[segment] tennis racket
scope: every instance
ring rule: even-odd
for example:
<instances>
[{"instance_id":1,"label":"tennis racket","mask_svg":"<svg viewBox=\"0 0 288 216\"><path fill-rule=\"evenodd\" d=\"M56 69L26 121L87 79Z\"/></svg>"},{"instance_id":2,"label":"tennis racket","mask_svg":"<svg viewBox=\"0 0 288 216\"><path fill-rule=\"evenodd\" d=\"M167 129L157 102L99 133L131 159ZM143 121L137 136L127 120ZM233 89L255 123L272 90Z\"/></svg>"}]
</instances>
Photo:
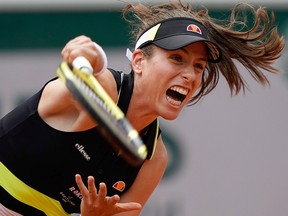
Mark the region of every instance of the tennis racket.
<instances>
[{"instance_id":1,"label":"tennis racket","mask_svg":"<svg viewBox=\"0 0 288 216\"><path fill-rule=\"evenodd\" d=\"M69 90L77 100L88 112L91 116L98 124L97 128L104 138L111 144L115 151L119 152L119 155L125 159L129 163L134 166L140 165L146 158L147 154L147 149L138 133L129 122L122 111L115 103L97 80L93 74L91 65L84 57L78 57L71 65L64 61L59 66L56 72L58 76L65 84ZM73 63L77 61L77 66Z\"/></svg>"}]
</instances>

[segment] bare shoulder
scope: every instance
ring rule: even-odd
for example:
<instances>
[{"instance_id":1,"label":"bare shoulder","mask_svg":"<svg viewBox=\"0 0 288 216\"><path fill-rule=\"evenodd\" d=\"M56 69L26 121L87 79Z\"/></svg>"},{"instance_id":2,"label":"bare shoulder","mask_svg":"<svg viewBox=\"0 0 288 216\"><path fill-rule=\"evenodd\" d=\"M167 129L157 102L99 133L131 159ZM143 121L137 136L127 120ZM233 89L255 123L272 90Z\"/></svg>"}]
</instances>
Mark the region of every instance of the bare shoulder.
<instances>
[{"instance_id":1,"label":"bare shoulder","mask_svg":"<svg viewBox=\"0 0 288 216\"><path fill-rule=\"evenodd\" d=\"M80 111L79 105L77 103L62 81L57 79L52 81L47 84L43 90L38 106L38 112L43 121L47 123L50 126L56 129L66 131L72 131L73 126L79 117Z\"/></svg>"},{"instance_id":2,"label":"bare shoulder","mask_svg":"<svg viewBox=\"0 0 288 216\"><path fill-rule=\"evenodd\" d=\"M151 161L155 161L162 164L166 169L166 167L168 160L168 155L167 150L163 141L161 137L162 136L160 136L157 142L157 144L155 152L153 158L152 157Z\"/></svg>"},{"instance_id":3,"label":"bare shoulder","mask_svg":"<svg viewBox=\"0 0 288 216\"><path fill-rule=\"evenodd\" d=\"M48 116L54 113L56 113L66 108L71 106L74 102L73 98L71 94L68 90L65 85L61 80L57 79L48 83L43 90L39 103L38 108L38 112L43 116Z\"/></svg>"},{"instance_id":4,"label":"bare shoulder","mask_svg":"<svg viewBox=\"0 0 288 216\"><path fill-rule=\"evenodd\" d=\"M54 128L61 130L68 131L78 131L90 129L96 125L95 121L92 120L90 116L86 111L77 101L69 91L65 85L61 80L57 79L47 84L44 89L39 102L38 109L39 114L44 121L49 125ZM96 78L104 88L114 101L116 101L118 96L117 91L117 86L112 74L108 70Z\"/></svg>"},{"instance_id":5,"label":"bare shoulder","mask_svg":"<svg viewBox=\"0 0 288 216\"><path fill-rule=\"evenodd\" d=\"M150 176L152 172L153 173L153 177L158 181L161 179L163 174L164 174L168 161L168 154L166 148L162 139L161 136L160 136L157 141L157 143L155 151L153 156L150 160L146 160L141 169L141 173L144 175L148 175Z\"/></svg>"}]
</instances>

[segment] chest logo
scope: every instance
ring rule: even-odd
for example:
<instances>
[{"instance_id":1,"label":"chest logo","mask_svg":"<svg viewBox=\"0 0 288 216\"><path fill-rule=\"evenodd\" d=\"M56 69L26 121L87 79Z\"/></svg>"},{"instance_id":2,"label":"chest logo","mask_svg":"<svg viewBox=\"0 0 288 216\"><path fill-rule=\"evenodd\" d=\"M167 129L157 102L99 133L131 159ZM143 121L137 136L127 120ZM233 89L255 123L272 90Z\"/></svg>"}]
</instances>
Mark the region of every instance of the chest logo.
<instances>
[{"instance_id":1,"label":"chest logo","mask_svg":"<svg viewBox=\"0 0 288 216\"><path fill-rule=\"evenodd\" d=\"M115 185L114 183L112 187L117 190L121 192L123 192L125 188L125 182L121 181L116 182Z\"/></svg>"},{"instance_id":2,"label":"chest logo","mask_svg":"<svg viewBox=\"0 0 288 216\"><path fill-rule=\"evenodd\" d=\"M76 142L75 147L82 155L85 159L85 160L89 161L91 158L86 151L85 152L84 146L81 145L77 143Z\"/></svg>"}]
</instances>

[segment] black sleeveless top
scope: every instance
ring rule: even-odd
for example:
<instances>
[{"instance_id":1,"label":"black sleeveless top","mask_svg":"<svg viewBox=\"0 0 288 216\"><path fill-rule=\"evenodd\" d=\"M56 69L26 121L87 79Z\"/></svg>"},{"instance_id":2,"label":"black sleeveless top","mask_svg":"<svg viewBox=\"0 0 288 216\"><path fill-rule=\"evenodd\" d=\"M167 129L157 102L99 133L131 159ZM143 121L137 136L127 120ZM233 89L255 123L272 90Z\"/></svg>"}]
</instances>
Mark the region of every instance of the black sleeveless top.
<instances>
[{"instance_id":1,"label":"black sleeveless top","mask_svg":"<svg viewBox=\"0 0 288 216\"><path fill-rule=\"evenodd\" d=\"M45 123L40 117L37 111L37 107L44 87L24 103L13 110L0 120L0 203L12 210L24 215L34 216L47 215L69 215L66 213L79 213L80 209L81 195L75 182L75 174L80 173L85 183L89 175L95 176L96 186L101 182L105 182L107 186L107 195L110 196L116 194L120 195L129 189L133 183L141 167L142 166L135 167L131 166L123 160L99 134L95 128L79 132L65 132L54 129ZM117 87L119 94L118 106L126 113L129 105L134 83L133 72L127 74L109 69L117 82ZM142 138L148 149L148 154L147 159L151 159L156 146L156 142L159 135L159 129L158 120L154 120L143 132Z\"/></svg>"}]
</instances>

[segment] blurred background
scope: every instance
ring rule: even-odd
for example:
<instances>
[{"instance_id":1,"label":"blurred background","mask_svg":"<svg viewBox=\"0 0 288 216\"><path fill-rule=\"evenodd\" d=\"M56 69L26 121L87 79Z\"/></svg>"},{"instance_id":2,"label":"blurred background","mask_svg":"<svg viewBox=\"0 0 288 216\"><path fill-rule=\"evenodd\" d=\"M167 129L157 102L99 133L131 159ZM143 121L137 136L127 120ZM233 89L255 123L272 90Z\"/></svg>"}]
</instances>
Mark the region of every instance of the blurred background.
<instances>
[{"instance_id":1,"label":"blurred background","mask_svg":"<svg viewBox=\"0 0 288 216\"><path fill-rule=\"evenodd\" d=\"M201 102L194 106L186 108L176 121L168 121L161 119L162 130L169 154L169 165L162 181L149 201L143 212L144 216L288 216L288 208L288 78L287 73L288 65L287 50L275 64L284 72L280 75L267 75L271 82L271 87L258 86L251 78L246 77L251 90L236 97L230 97L227 84L221 79L217 88ZM50 79L56 76L55 71L61 60L60 52L65 43L76 36L83 34L90 36L106 50L109 61L109 67L129 72L129 62L125 56L126 48L131 46L129 39L128 27L121 15L121 9L126 5L122 2L115 0L8 0L0 0L0 118L28 97L32 95ZM278 26L281 33L288 36L288 3L284 0L263 0L259 1L245 1L257 5L264 5L275 12ZM203 5L210 9L212 17L219 18L226 17L233 4L239 1L209 0L193 1L185 0L197 6ZM243 69L244 76L248 73ZM160 1L146 1L146 3Z\"/></svg>"}]
</instances>

